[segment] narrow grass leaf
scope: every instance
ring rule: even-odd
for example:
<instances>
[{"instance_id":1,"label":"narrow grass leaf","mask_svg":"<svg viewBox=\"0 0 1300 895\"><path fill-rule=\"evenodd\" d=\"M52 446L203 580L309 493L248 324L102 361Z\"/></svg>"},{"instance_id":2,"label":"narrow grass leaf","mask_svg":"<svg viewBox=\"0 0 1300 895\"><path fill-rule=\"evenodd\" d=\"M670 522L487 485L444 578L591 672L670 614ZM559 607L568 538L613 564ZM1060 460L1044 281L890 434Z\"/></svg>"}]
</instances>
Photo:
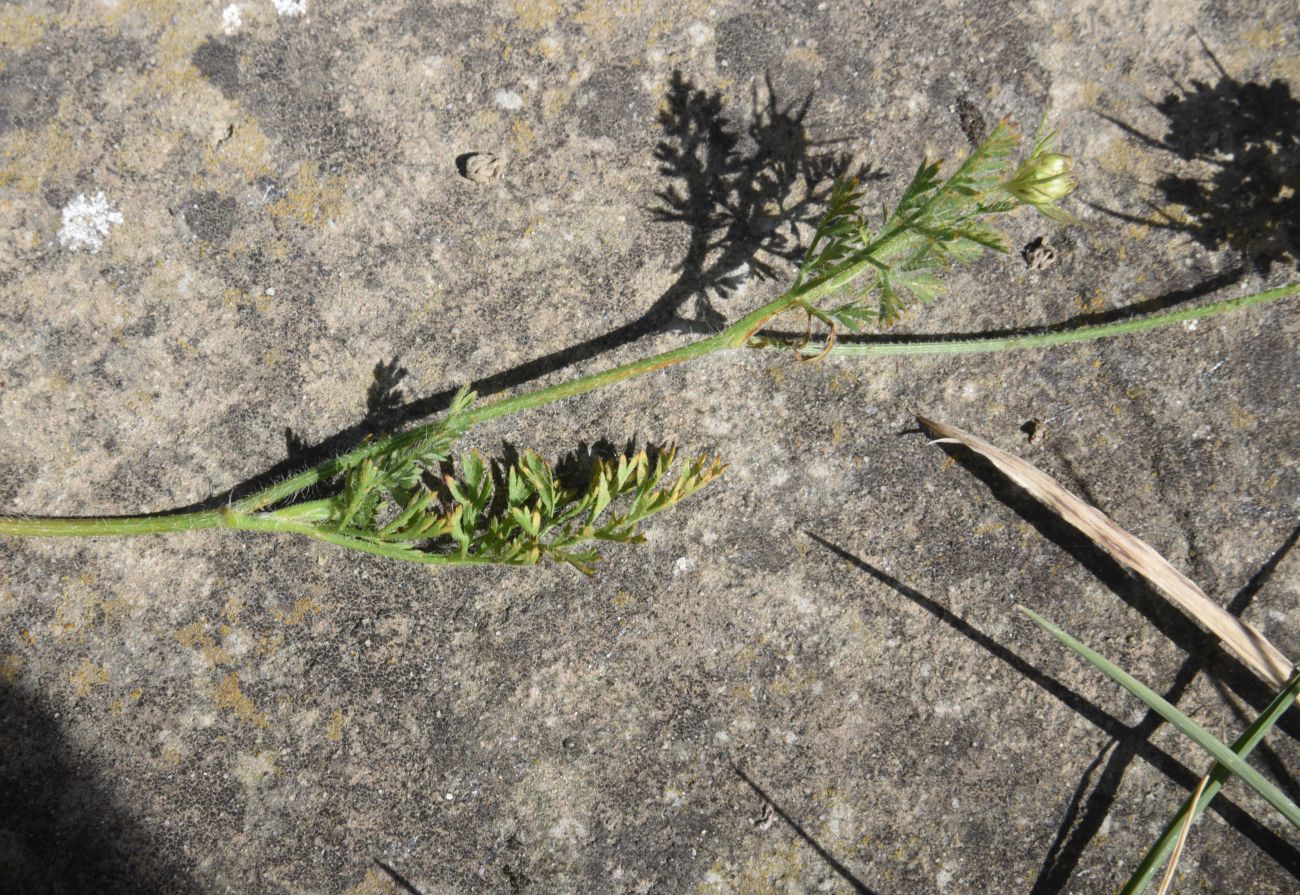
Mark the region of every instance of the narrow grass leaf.
<instances>
[{"instance_id":1,"label":"narrow grass leaf","mask_svg":"<svg viewBox=\"0 0 1300 895\"><path fill-rule=\"evenodd\" d=\"M1118 526L1103 513L1080 499L1033 465L990 444L956 427L918 416L918 421L943 441L959 443L985 457L1014 482L1104 549L1117 560L1140 575L1213 633L1250 668L1273 687L1282 688L1290 677L1293 663L1254 627L1232 615L1205 595L1198 586L1176 569L1149 545Z\"/></svg>"},{"instance_id":2,"label":"narrow grass leaf","mask_svg":"<svg viewBox=\"0 0 1300 895\"><path fill-rule=\"evenodd\" d=\"M1200 816L1231 775L1231 771L1217 761L1206 778L1207 783L1199 798L1189 798L1166 827L1161 836L1146 854L1120 895L1140 895L1169 856L1183 823ZM1300 696L1300 673L1295 673L1287 687L1278 693L1271 703L1232 745L1232 751L1244 761L1263 739L1265 735L1281 718Z\"/></svg>"},{"instance_id":3,"label":"narrow grass leaf","mask_svg":"<svg viewBox=\"0 0 1300 895\"><path fill-rule=\"evenodd\" d=\"M1098 653L1092 650L1043 617L1023 606L1017 605L1020 611L1050 634L1144 702L1255 790L1295 826L1300 829L1300 808L1240 757L1161 696Z\"/></svg>"}]
</instances>

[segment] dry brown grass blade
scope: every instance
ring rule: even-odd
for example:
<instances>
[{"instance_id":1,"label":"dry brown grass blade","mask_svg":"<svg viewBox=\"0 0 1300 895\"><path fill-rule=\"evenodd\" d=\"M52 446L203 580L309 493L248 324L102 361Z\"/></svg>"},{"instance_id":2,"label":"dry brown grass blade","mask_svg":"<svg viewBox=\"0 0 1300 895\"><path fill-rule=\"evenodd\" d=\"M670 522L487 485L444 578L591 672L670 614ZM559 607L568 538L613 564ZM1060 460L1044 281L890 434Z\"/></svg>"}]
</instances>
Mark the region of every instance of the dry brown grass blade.
<instances>
[{"instance_id":1,"label":"dry brown grass blade","mask_svg":"<svg viewBox=\"0 0 1300 895\"><path fill-rule=\"evenodd\" d=\"M1027 462L953 426L918 416L918 421L943 441L959 443L987 458L1005 475L1104 549L1117 560L1143 577L1212 632L1248 666L1273 687L1279 689L1287 685L1293 664L1255 628L1230 614L1206 596L1199 587L1175 568L1150 546L1118 526L1104 514L1069 492L1055 480Z\"/></svg>"},{"instance_id":2,"label":"dry brown grass blade","mask_svg":"<svg viewBox=\"0 0 1300 895\"><path fill-rule=\"evenodd\" d=\"M1166 872L1158 891L1157 895L1167 895L1176 874L1176 870L1184 850L1189 832L1195 817L1195 811L1189 811L1181 829L1180 833L1169 860ZM1199 801L1210 779L1209 775L1202 777L1198 786L1191 799L1191 803L1194 807Z\"/></svg>"}]
</instances>

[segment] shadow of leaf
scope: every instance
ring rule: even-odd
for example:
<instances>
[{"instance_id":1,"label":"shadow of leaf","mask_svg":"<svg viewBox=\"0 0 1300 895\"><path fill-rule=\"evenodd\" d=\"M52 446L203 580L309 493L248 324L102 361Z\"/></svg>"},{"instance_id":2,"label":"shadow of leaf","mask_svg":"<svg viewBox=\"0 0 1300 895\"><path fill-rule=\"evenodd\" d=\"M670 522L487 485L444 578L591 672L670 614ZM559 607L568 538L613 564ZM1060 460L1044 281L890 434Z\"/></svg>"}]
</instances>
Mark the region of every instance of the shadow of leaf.
<instances>
[{"instance_id":1,"label":"shadow of leaf","mask_svg":"<svg viewBox=\"0 0 1300 895\"><path fill-rule=\"evenodd\" d=\"M1153 209L1151 217L1143 218L1093 206L1122 219L1185 233L1208 250L1235 249L1265 272L1275 263L1293 262L1300 270L1300 104L1286 81L1244 82L1231 76L1202 40L1205 51L1219 76L1213 83L1194 79L1187 85L1181 85L1154 105L1167 119L1166 134L1157 139L1107 114L1102 116L1148 146L1176 156L1182 163L1162 176L1155 185L1166 202L1183 207L1183 214L1175 216Z\"/></svg>"}]
</instances>

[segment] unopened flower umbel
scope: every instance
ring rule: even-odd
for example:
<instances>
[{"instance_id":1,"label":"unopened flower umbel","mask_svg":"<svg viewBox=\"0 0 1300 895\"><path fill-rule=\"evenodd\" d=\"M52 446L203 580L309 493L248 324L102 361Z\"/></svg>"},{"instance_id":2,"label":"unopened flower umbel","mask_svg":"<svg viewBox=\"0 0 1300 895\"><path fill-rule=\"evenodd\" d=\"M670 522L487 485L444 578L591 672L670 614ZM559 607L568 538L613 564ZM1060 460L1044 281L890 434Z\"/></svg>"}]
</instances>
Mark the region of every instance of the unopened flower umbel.
<instances>
[{"instance_id":1,"label":"unopened flower umbel","mask_svg":"<svg viewBox=\"0 0 1300 895\"><path fill-rule=\"evenodd\" d=\"M1052 219L1066 223L1074 222L1075 218L1055 204L1075 190L1078 184L1071 174L1072 160L1068 156L1052 151L1056 134L1052 132L1040 138L1030 156L1017 167L1012 177L1002 185L1003 190L1022 204L1031 206Z\"/></svg>"}]
</instances>

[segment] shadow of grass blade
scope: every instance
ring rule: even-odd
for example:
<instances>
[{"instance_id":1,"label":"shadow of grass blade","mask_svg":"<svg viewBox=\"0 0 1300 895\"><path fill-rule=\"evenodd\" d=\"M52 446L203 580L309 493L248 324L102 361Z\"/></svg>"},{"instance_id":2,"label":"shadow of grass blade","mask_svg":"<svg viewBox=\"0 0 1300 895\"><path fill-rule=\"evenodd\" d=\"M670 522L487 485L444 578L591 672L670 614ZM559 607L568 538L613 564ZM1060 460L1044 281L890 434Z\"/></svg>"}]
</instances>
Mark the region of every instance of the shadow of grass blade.
<instances>
[{"instance_id":1,"label":"shadow of grass blade","mask_svg":"<svg viewBox=\"0 0 1300 895\"><path fill-rule=\"evenodd\" d=\"M1300 808L1231 750L1158 694L1098 653L1092 650L1051 622L1023 606L1017 605L1020 611L1050 634L1140 699L1249 785L1283 815L1294 826L1300 829Z\"/></svg>"},{"instance_id":2,"label":"shadow of grass blade","mask_svg":"<svg viewBox=\"0 0 1300 895\"><path fill-rule=\"evenodd\" d=\"M1233 772L1221 763L1216 762L1208 777L1208 781L1200 797L1195 802L1189 797L1142 860L1120 895L1141 895L1170 854L1183 824L1200 816ZM1232 751L1244 761L1300 695L1300 671L1292 676L1287 687L1280 692L1263 712L1232 745Z\"/></svg>"}]
</instances>

